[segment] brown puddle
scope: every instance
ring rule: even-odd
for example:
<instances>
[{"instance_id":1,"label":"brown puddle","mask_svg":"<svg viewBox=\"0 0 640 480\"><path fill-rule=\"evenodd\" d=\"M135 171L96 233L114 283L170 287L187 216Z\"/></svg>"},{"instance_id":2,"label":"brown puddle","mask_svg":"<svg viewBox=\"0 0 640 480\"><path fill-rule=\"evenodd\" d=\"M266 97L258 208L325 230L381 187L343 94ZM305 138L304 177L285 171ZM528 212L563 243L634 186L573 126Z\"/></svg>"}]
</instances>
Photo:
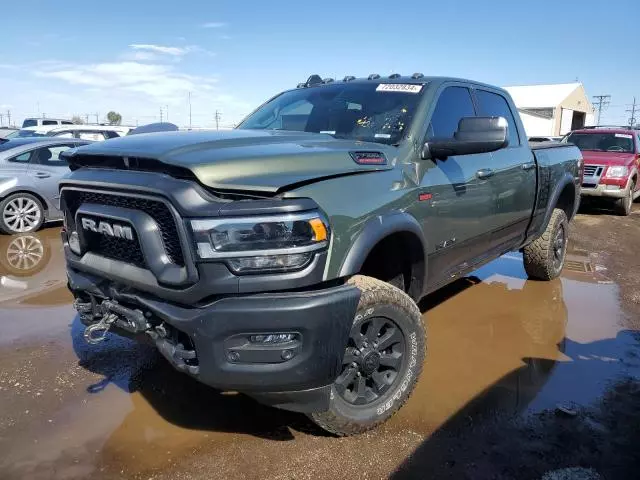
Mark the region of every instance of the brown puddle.
<instances>
[{"instance_id":1,"label":"brown puddle","mask_svg":"<svg viewBox=\"0 0 640 480\"><path fill-rule=\"evenodd\" d=\"M617 286L611 282L593 254L572 250L561 279L551 282L526 281L520 255L509 254L428 298L421 304L428 326L428 360L414 395L393 419L376 434L383 436L408 431L428 435L462 413L471 419L494 414L518 414L552 408L559 402L589 403L599 397L608 381L625 371L638 370L637 360L628 354L634 339L622 328L624 318L617 300ZM61 386L61 396L34 416L19 416L17 410L27 408L30 403L10 404L3 418L18 417L20 422L0 422L0 473L46 479L52 470L57 478L81 478L99 473L128 476L159 470L200 451L215 452L233 445L251 444L267 462L278 462L284 443L302 451L320 443L345 446L367 441L364 436L340 441L323 437L302 416L260 406L244 396L218 393L171 369L150 347L115 337L97 347L84 344L80 323L75 319L69 337L55 343L58 359L34 369L36 377L45 382L66 372L72 380L68 387ZM70 297L64 289L64 267L56 228L36 236L53 252L46 264L31 276L15 277L28 285L20 293L0 294L1 325L19 339L46 332L47 323L71 322ZM13 349L8 360L0 359L0 374L12 362L20 362L27 353ZM14 398L6 382L0 384L0 400ZM6 249L7 237L0 237L0 256ZM0 356L9 349L0 341Z\"/></svg>"}]
</instances>

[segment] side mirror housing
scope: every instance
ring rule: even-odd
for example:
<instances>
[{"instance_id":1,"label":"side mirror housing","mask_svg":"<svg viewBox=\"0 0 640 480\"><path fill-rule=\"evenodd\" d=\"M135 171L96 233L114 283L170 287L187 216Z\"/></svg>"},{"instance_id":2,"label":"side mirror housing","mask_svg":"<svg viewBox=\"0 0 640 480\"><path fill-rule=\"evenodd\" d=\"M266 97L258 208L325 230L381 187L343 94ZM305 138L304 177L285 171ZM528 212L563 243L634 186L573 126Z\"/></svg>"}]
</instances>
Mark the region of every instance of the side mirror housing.
<instances>
[{"instance_id":1,"label":"side mirror housing","mask_svg":"<svg viewBox=\"0 0 640 480\"><path fill-rule=\"evenodd\" d=\"M507 120L503 117L466 117L459 120L458 129L454 134L453 138L436 138L424 144L421 153L422 159L445 159L450 156L484 153L492 152L504 148L508 145L507 128Z\"/></svg>"}]
</instances>

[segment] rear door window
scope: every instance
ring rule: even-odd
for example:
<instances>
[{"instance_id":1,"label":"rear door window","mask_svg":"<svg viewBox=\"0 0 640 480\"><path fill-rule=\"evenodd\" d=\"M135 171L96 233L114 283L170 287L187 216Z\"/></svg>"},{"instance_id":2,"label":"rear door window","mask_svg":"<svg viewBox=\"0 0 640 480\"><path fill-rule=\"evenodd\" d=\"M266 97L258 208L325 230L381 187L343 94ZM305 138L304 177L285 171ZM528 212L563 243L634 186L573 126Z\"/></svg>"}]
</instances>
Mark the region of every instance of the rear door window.
<instances>
[{"instance_id":1,"label":"rear door window","mask_svg":"<svg viewBox=\"0 0 640 480\"><path fill-rule=\"evenodd\" d=\"M43 120L42 125L48 126L53 125L57 125L59 124L58 121L54 120Z\"/></svg>"},{"instance_id":2,"label":"rear door window","mask_svg":"<svg viewBox=\"0 0 640 480\"><path fill-rule=\"evenodd\" d=\"M78 135L78 139L86 140L101 141L105 139L105 137L102 132L88 131L80 131Z\"/></svg>"},{"instance_id":3,"label":"rear door window","mask_svg":"<svg viewBox=\"0 0 640 480\"><path fill-rule=\"evenodd\" d=\"M31 150L18 155L8 159L9 162L18 163L29 163L35 150Z\"/></svg>"},{"instance_id":4,"label":"rear door window","mask_svg":"<svg viewBox=\"0 0 640 480\"><path fill-rule=\"evenodd\" d=\"M60 138L74 138L74 133L71 131L63 131L65 132L60 132L55 134L54 136Z\"/></svg>"},{"instance_id":5,"label":"rear door window","mask_svg":"<svg viewBox=\"0 0 640 480\"><path fill-rule=\"evenodd\" d=\"M56 145L47 147L43 147L37 150L37 155L32 156L31 163L47 166L67 166L67 162L59 157L61 153L75 146L74 144L64 144L62 145Z\"/></svg>"},{"instance_id":6,"label":"rear door window","mask_svg":"<svg viewBox=\"0 0 640 480\"><path fill-rule=\"evenodd\" d=\"M444 89L439 97L434 111L432 115L427 134L427 139L442 138L453 138L454 134L457 130L459 121L465 117L475 117L475 112L471 96L469 89L465 87L452 86Z\"/></svg>"},{"instance_id":7,"label":"rear door window","mask_svg":"<svg viewBox=\"0 0 640 480\"><path fill-rule=\"evenodd\" d=\"M476 90L476 98L478 103L479 115L484 116L499 116L503 117L507 120L508 130L509 146L519 146L520 142L516 125L515 120L507 101L502 95L484 90Z\"/></svg>"}]
</instances>

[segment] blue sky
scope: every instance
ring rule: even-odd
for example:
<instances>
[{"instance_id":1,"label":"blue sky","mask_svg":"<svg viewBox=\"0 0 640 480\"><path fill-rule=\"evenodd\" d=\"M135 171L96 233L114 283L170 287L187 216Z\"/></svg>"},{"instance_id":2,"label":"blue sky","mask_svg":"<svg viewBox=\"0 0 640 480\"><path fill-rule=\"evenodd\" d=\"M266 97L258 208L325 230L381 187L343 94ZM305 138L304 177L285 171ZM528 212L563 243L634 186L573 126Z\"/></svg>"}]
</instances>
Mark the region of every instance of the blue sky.
<instances>
[{"instance_id":1,"label":"blue sky","mask_svg":"<svg viewBox=\"0 0 640 480\"><path fill-rule=\"evenodd\" d=\"M119 111L127 123L158 121L161 107L172 123L188 124L188 91L192 92L193 125L212 126L216 108L222 113L222 125L236 122L268 97L305 79L311 73L340 78L346 75L389 74L394 72L460 76L499 85L583 82L588 95L611 94L611 106L603 112L603 123L622 123L635 94L640 102L640 65L637 55L640 3L636 0L620 0L616 2L495 0L491 2L467 1L319 1L311 2L283 0L276 2L157 0L151 2L110 0L106 2L31 0L28 9L14 2L3 6L0 51L0 113L11 109L13 119L33 115L61 116L98 114L101 121L109 109Z\"/></svg>"}]
</instances>

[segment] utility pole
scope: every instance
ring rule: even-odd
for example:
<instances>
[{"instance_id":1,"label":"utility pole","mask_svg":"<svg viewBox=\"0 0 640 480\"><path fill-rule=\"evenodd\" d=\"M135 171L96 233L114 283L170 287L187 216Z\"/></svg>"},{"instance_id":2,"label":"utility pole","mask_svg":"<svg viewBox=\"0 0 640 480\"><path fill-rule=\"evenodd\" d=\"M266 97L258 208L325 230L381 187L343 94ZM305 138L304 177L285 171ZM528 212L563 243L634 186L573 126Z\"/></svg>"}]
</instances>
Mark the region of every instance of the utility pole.
<instances>
[{"instance_id":1,"label":"utility pole","mask_svg":"<svg viewBox=\"0 0 640 480\"><path fill-rule=\"evenodd\" d=\"M611 95L607 94L608 95L597 95L592 97L596 100L597 100L597 107L596 107L598 111L597 121L597 125L600 125L601 114L602 110L608 106L610 102Z\"/></svg>"},{"instance_id":2,"label":"utility pole","mask_svg":"<svg viewBox=\"0 0 640 480\"><path fill-rule=\"evenodd\" d=\"M1 112L0 115L0 126L4 126L4 116Z\"/></svg>"},{"instance_id":3,"label":"utility pole","mask_svg":"<svg viewBox=\"0 0 640 480\"><path fill-rule=\"evenodd\" d=\"M215 112L215 114L216 130L220 129L219 128L219 122L221 118L221 115L217 109Z\"/></svg>"},{"instance_id":4,"label":"utility pole","mask_svg":"<svg viewBox=\"0 0 640 480\"><path fill-rule=\"evenodd\" d=\"M89 114L85 114L85 124L89 124Z\"/></svg>"},{"instance_id":5,"label":"utility pole","mask_svg":"<svg viewBox=\"0 0 640 480\"><path fill-rule=\"evenodd\" d=\"M8 109L6 114L8 119L8 126L11 126L11 114L10 109L9 111Z\"/></svg>"},{"instance_id":6,"label":"utility pole","mask_svg":"<svg viewBox=\"0 0 640 480\"><path fill-rule=\"evenodd\" d=\"M166 110L166 120L168 123L169 119L169 109L168 105L165 105L166 108L165 112Z\"/></svg>"},{"instance_id":7,"label":"utility pole","mask_svg":"<svg viewBox=\"0 0 640 480\"><path fill-rule=\"evenodd\" d=\"M160 123L163 123L163 110L161 106L160 109Z\"/></svg>"},{"instance_id":8,"label":"utility pole","mask_svg":"<svg viewBox=\"0 0 640 480\"><path fill-rule=\"evenodd\" d=\"M631 115L629 121L629 126L633 128L635 126L636 120L635 116L636 112L636 107L637 107L636 103L636 99L634 96L633 103L631 109L627 109L626 112L629 112Z\"/></svg>"},{"instance_id":9,"label":"utility pole","mask_svg":"<svg viewBox=\"0 0 640 480\"><path fill-rule=\"evenodd\" d=\"M189 128L191 131L192 127L192 118L191 99L191 92L188 92L189 113Z\"/></svg>"},{"instance_id":10,"label":"utility pole","mask_svg":"<svg viewBox=\"0 0 640 480\"><path fill-rule=\"evenodd\" d=\"M99 121L99 113L97 112L95 113L96 119L96 124L97 124L101 123Z\"/></svg>"}]
</instances>

